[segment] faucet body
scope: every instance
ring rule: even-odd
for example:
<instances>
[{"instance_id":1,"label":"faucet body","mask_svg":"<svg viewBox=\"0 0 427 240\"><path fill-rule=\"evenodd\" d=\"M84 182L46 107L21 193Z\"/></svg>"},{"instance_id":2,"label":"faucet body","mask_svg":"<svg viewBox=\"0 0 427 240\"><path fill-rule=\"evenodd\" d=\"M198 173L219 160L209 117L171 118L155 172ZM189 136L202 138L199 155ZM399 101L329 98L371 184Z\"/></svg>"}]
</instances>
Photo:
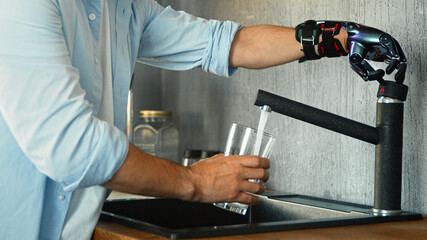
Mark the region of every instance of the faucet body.
<instances>
[{"instance_id":1,"label":"faucet body","mask_svg":"<svg viewBox=\"0 0 427 240\"><path fill-rule=\"evenodd\" d=\"M357 139L376 145L375 156L375 170L374 201L373 214L385 216L400 214L401 210L401 189L402 167L403 125L403 103L406 99L408 89L405 85L398 83L389 81L385 81L380 84L377 96L376 127L372 127L368 125L327 112L274 94L261 90L258 93L255 105L260 106L268 105L272 111L322 127Z\"/></svg>"}]
</instances>

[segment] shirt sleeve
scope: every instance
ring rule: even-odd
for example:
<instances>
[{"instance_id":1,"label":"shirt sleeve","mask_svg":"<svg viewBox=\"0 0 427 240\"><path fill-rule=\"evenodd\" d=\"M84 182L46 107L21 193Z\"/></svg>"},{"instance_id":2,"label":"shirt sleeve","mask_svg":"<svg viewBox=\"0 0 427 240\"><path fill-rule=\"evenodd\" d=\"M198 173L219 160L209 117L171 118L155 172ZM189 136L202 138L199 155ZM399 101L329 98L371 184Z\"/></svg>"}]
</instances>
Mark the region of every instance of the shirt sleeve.
<instances>
[{"instance_id":1,"label":"shirt sleeve","mask_svg":"<svg viewBox=\"0 0 427 240\"><path fill-rule=\"evenodd\" d=\"M138 60L141 62L163 68L174 70L187 70L197 67L201 67L204 71L214 73L221 76L231 76L237 69L229 67L229 56L230 48L236 32L242 27L239 24L229 21L208 20L196 17L181 11L176 11L170 7L167 7L151 18L143 31L138 54Z\"/></svg>"},{"instance_id":2,"label":"shirt sleeve","mask_svg":"<svg viewBox=\"0 0 427 240\"><path fill-rule=\"evenodd\" d=\"M22 151L38 170L50 178L62 184L64 190L70 191L76 189L104 183L111 178L124 161L128 150L128 142L126 136L119 130L112 125L97 119L94 115L91 105L85 98L85 92L80 85L80 77L78 69L72 66L61 23L60 11L55 1L43 0L26 1L22 0L8 1L8 7L0 8L0 71L1 75L0 88L0 113L6 122ZM7 159L13 164L19 164L18 159Z\"/></svg>"}]
</instances>

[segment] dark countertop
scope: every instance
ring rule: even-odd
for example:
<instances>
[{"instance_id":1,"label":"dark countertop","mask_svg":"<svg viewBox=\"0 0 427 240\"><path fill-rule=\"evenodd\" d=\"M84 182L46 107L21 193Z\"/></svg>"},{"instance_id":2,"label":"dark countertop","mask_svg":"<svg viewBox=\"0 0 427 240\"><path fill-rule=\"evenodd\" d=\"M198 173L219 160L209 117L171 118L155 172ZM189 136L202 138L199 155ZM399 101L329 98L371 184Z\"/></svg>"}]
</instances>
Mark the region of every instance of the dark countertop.
<instances>
[{"instance_id":1,"label":"dark countertop","mask_svg":"<svg viewBox=\"0 0 427 240\"><path fill-rule=\"evenodd\" d=\"M425 215L423 220L406 221L385 223L364 225L326 228L317 229L299 230L280 232L231 236L212 238L201 238L198 240L267 240L290 239L366 239L373 239L377 240L388 239L427 239L427 215ZM95 229L93 239L96 240L135 240L139 239L150 240L164 240L165 238L115 223L101 220Z\"/></svg>"}]
</instances>

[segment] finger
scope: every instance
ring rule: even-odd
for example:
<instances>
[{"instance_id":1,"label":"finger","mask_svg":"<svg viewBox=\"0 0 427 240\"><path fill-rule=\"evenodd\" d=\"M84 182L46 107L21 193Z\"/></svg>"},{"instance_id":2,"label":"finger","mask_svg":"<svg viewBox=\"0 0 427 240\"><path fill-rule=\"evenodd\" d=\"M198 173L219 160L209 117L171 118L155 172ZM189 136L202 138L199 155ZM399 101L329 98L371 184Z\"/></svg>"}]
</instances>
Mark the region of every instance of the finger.
<instances>
[{"instance_id":1,"label":"finger","mask_svg":"<svg viewBox=\"0 0 427 240\"><path fill-rule=\"evenodd\" d=\"M398 41L394 39L395 44L398 51L400 62L407 62L406 56L405 55L401 47L399 42Z\"/></svg>"},{"instance_id":2,"label":"finger","mask_svg":"<svg viewBox=\"0 0 427 240\"><path fill-rule=\"evenodd\" d=\"M264 183L267 182L270 176L270 175L269 171L265 171L265 173L264 177L259 179L260 181Z\"/></svg>"},{"instance_id":3,"label":"finger","mask_svg":"<svg viewBox=\"0 0 427 240\"><path fill-rule=\"evenodd\" d=\"M265 186L264 184L252 181L246 181L246 180L241 183L241 190L244 192L252 193L256 194L260 194L264 192L265 190Z\"/></svg>"},{"instance_id":4,"label":"finger","mask_svg":"<svg viewBox=\"0 0 427 240\"><path fill-rule=\"evenodd\" d=\"M367 52L365 46L359 43L353 41L352 43L351 41L351 46L349 56L350 65L354 71L366 81L368 80L368 73L364 66L363 67L362 62L365 58L367 54Z\"/></svg>"},{"instance_id":5,"label":"finger","mask_svg":"<svg viewBox=\"0 0 427 240\"><path fill-rule=\"evenodd\" d=\"M397 83L403 83L403 82L405 78L405 76L407 65L404 61L403 63L400 63L399 66L398 71L395 76L395 79Z\"/></svg>"},{"instance_id":6,"label":"finger","mask_svg":"<svg viewBox=\"0 0 427 240\"><path fill-rule=\"evenodd\" d=\"M262 200L258 197L247 193L241 192L236 198L230 201L237 202L249 205L257 205Z\"/></svg>"},{"instance_id":7,"label":"finger","mask_svg":"<svg viewBox=\"0 0 427 240\"><path fill-rule=\"evenodd\" d=\"M395 76L396 83L397 82L402 84L405 78L405 75L407 67L407 63L406 65L407 60L403 51L398 41L394 39L394 41L396 45L397 51L398 49L400 63L398 67L398 71Z\"/></svg>"},{"instance_id":8,"label":"finger","mask_svg":"<svg viewBox=\"0 0 427 240\"><path fill-rule=\"evenodd\" d=\"M363 80L367 81L368 79L368 73L364 66L362 64L362 57L357 54L353 54L355 55L350 56L350 65L353 70L361 77L362 77Z\"/></svg>"},{"instance_id":9,"label":"finger","mask_svg":"<svg viewBox=\"0 0 427 240\"><path fill-rule=\"evenodd\" d=\"M398 50L395 43L394 39L388 34L382 34L379 40L382 46L383 46L388 50L390 55L395 58L397 58L399 57Z\"/></svg>"},{"instance_id":10,"label":"finger","mask_svg":"<svg viewBox=\"0 0 427 240\"><path fill-rule=\"evenodd\" d=\"M368 80L378 80L380 83L384 81L383 78L383 77L385 74L385 72L381 69L376 70L365 60L362 61L362 66L367 70L368 74Z\"/></svg>"},{"instance_id":11,"label":"finger","mask_svg":"<svg viewBox=\"0 0 427 240\"><path fill-rule=\"evenodd\" d=\"M257 156L252 155L250 156L239 156L241 165L247 167L258 168L262 168L266 169L270 168L270 161L269 159Z\"/></svg>"},{"instance_id":12,"label":"finger","mask_svg":"<svg viewBox=\"0 0 427 240\"><path fill-rule=\"evenodd\" d=\"M268 180L269 176L269 172L262 168L246 168L242 170L242 174L241 175L243 179L257 179L263 182L265 182Z\"/></svg>"},{"instance_id":13,"label":"finger","mask_svg":"<svg viewBox=\"0 0 427 240\"><path fill-rule=\"evenodd\" d=\"M385 74L384 70L380 69L376 70L372 72L369 72L368 75L368 80L374 80L383 81L383 77Z\"/></svg>"},{"instance_id":14,"label":"finger","mask_svg":"<svg viewBox=\"0 0 427 240\"><path fill-rule=\"evenodd\" d=\"M389 63L386 69L386 73L389 74L391 74L397 67L399 63L399 60L397 59L392 59Z\"/></svg>"}]
</instances>

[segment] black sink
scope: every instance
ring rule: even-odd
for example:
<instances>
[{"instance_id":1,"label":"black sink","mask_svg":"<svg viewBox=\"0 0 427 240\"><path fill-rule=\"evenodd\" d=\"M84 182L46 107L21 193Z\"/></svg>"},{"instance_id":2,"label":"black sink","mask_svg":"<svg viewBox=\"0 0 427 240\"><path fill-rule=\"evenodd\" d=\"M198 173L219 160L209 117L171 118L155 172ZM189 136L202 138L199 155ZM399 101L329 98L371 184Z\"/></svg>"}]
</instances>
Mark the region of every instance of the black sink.
<instances>
[{"instance_id":1,"label":"black sink","mask_svg":"<svg viewBox=\"0 0 427 240\"><path fill-rule=\"evenodd\" d=\"M210 204L187 202L174 199L113 200L106 201L101 214L101 219L107 220L172 239L199 238L283 231L290 230L340 226L367 224L385 222L421 219L423 215L405 212L395 216L376 216L370 213L373 207L293 194L271 194L267 197L261 199L261 203L250 208L248 214L244 216L221 209Z\"/></svg>"}]
</instances>

